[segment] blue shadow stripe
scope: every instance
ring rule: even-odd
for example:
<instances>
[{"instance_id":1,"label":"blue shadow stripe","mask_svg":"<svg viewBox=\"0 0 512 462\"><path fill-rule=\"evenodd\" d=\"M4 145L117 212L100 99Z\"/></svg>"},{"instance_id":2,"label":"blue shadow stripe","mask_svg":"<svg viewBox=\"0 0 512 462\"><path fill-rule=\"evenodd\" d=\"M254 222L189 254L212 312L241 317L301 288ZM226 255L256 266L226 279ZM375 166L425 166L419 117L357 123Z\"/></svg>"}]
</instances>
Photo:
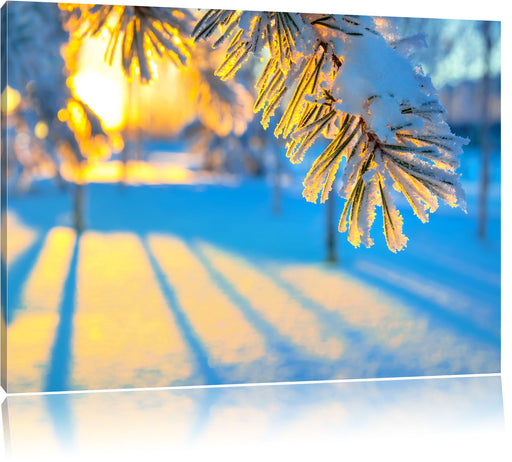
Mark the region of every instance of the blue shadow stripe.
<instances>
[{"instance_id":1,"label":"blue shadow stripe","mask_svg":"<svg viewBox=\"0 0 512 462\"><path fill-rule=\"evenodd\" d=\"M250 301L240 294L229 280L213 266L209 260L195 244L189 244L189 248L202 264L207 271L211 278L220 289L234 304L238 308L249 323L264 337L265 341L266 347L276 353L287 370L290 371L289 375L277 378L279 381L308 380L318 377L317 372L318 367L325 367L325 361L320 360L304 359L305 353L301 347L297 347L291 340L280 334L276 327L261 316L259 312L252 307ZM276 380L276 377L269 377L269 380Z\"/></svg>"},{"instance_id":2,"label":"blue shadow stripe","mask_svg":"<svg viewBox=\"0 0 512 462\"><path fill-rule=\"evenodd\" d=\"M79 233L75 242L69 271L64 286L62 299L59 314L59 323L57 327L55 339L50 355L50 362L44 388L45 392L56 391L64 391L69 390L70 386L69 380L70 375L72 351L73 319L76 307L76 295L77 275L78 257L80 238Z\"/></svg>"},{"instance_id":3,"label":"blue shadow stripe","mask_svg":"<svg viewBox=\"0 0 512 462\"><path fill-rule=\"evenodd\" d=\"M207 384L220 384L222 381L214 369L210 366L208 353L206 348L195 331L181 305L173 289L169 283L166 276L149 247L146 240L142 239L143 246L147 254L158 284L161 291L167 303L173 314L179 329L182 334L196 361L199 371L204 377Z\"/></svg>"},{"instance_id":4,"label":"blue shadow stripe","mask_svg":"<svg viewBox=\"0 0 512 462\"><path fill-rule=\"evenodd\" d=\"M13 263L6 265L7 278L6 276L7 289L6 292L7 296L6 307L7 305L6 316L7 325L10 325L15 318L15 314L23 309L22 302L23 285L27 280L34 265L37 261L38 257L42 250L44 241L47 234L45 233L41 235Z\"/></svg>"}]
</instances>

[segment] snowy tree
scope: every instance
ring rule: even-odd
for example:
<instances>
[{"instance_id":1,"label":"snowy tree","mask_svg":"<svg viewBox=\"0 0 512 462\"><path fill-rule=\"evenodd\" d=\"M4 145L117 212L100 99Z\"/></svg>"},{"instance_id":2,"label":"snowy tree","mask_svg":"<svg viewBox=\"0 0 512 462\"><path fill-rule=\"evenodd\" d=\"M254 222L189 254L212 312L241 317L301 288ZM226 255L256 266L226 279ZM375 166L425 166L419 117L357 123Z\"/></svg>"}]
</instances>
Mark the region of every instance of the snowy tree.
<instances>
[{"instance_id":1,"label":"snowy tree","mask_svg":"<svg viewBox=\"0 0 512 462\"><path fill-rule=\"evenodd\" d=\"M414 50L414 56L430 73L434 82L439 86L444 85L454 88L469 77L478 88L462 105L460 101L455 102L460 113L475 115L475 130L471 137L473 143L479 145L481 154L478 215L478 236L482 239L486 239L490 153L493 148L493 138L491 133L492 105L491 78L500 74L501 24L497 21L450 20L419 18L388 18L381 21L385 33L397 36L421 30L426 45Z\"/></svg>"},{"instance_id":2,"label":"snowy tree","mask_svg":"<svg viewBox=\"0 0 512 462\"><path fill-rule=\"evenodd\" d=\"M204 166L206 170L240 175L245 174L252 176L269 175L273 188L272 209L277 215L281 209L280 197L281 169L280 155L284 147L284 142L275 138L271 130L265 130L255 117L252 108L256 100L255 81L255 62L241 70L234 79L222 80L215 75L215 70L222 61L226 47L220 46L214 50L203 42L197 42L187 67L184 71L184 86L190 90L190 102L195 106L197 117L184 132L185 138L192 143L192 150L204 157Z\"/></svg>"},{"instance_id":3,"label":"snowy tree","mask_svg":"<svg viewBox=\"0 0 512 462\"><path fill-rule=\"evenodd\" d=\"M339 231L348 231L348 239L354 245L372 246L370 229L374 221L376 205L382 207L384 232L389 249L395 252L406 245L407 240L402 231L402 218L393 203L392 188L403 194L420 220L428 222L428 213L437 210L439 199L453 207L465 208L464 193L458 181L458 155L466 141L452 133L444 118L444 111L427 76L408 60L406 41L386 42L371 18L353 16L210 10L203 15L193 31L196 40L215 37L214 47L225 41L229 44L224 60L217 70L218 77L226 79L232 78L251 54L264 59L264 50L268 50L268 57L257 84L258 97L253 110L262 112L262 125L267 126L277 107L284 105L284 112L274 132L287 140L287 155L293 163L301 162L309 148L321 137L329 139L329 145L316 159L304 181L304 197L309 201L327 201L341 161L345 159L340 194L346 201L339 223Z\"/></svg>"},{"instance_id":4,"label":"snowy tree","mask_svg":"<svg viewBox=\"0 0 512 462\"><path fill-rule=\"evenodd\" d=\"M292 163L301 163L312 146L327 139L327 146L314 161L304 181L303 197L312 202L327 202L337 176L342 180L339 195L346 200L338 227L341 232L348 231L348 239L354 246L374 244L370 234L378 206L382 208L383 226L388 248L394 252L405 247L407 240L402 231L403 219L394 204L392 189L403 194L422 223L437 209L439 199L451 206L465 208L464 194L456 170L459 164L458 157L467 141L454 135L445 121L444 110L429 79L409 58L411 40L383 38L373 18L359 16L211 10L205 12L199 20L189 10L165 8L65 4L59 6L66 13L66 27L74 38L96 35L105 29L110 36L104 57L111 65L117 52L127 78L137 77L145 84L153 78L153 56L166 57L180 67L193 63L193 56L204 38L215 49L222 50L223 58L215 72L219 79L217 85L210 77L207 95L219 94L232 87L219 85L231 82L250 57L260 58L264 65L257 81L254 112L261 113L261 125L267 129L271 118L282 111L273 134L286 140L286 154ZM210 106L204 114L215 115L211 98L203 98ZM238 121L232 117L232 129Z\"/></svg>"},{"instance_id":5,"label":"snowy tree","mask_svg":"<svg viewBox=\"0 0 512 462\"><path fill-rule=\"evenodd\" d=\"M487 21L481 21L479 25L481 29L485 44L484 58L485 56L484 72L482 79L482 99L481 118L482 122L480 128L480 145L482 156L482 164L480 180L479 209L478 235L481 240L485 239L487 234L487 200L489 185L489 181L490 159L491 151L489 105L490 107L490 93L491 55L493 42L491 32L491 23Z\"/></svg>"},{"instance_id":6,"label":"snowy tree","mask_svg":"<svg viewBox=\"0 0 512 462\"><path fill-rule=\"evenodd\" d=\"M201 134L201 144L207 143L212 149L207 157L210 162L216 156L213 144L225 144L230 139L235 145L237 139L246 133L250 122L253 118L252 106L254 102L246 79L239 78L228 81L223 81L217 78L214 73L223 55L223 50L212 51L210 45L193 42L191 34L194 23L198 19L192 11L178 9L124 6L114 6L62 4L66 25L72 40L79 42L86 36L94 37L106 32L108 43L105 52L105 61L112 65L117 57L130 84L130 94L134 83L149 84L157 75L158 60L167 58L181 71L177 83L188 96L189 103L194 106L198 120L190 128L189 133ZM236 164L231 152L227 151L224 164Z\"/></svg>"},{"instance_id":7,"label":"snowy tree","mask_svg":"<svg viewBox=\"0 0 512 462\"><path fill-rule=\"evenodd\" d=\"M64 30L59 7L55 4L24 2L10 3L3 11L6 16L8 27L7 53L1 54L8 59L7 66L8 70L6 83L19 91L23 100L22 108L14 115L10 116L12 122L21 127L26 127L25 134L31 139L25 150L22 145L17 149L9 150L15 153L20 152L31 160L24 165L34 165L38 158L44 161L50 160L55 164L54 173L60 179L60 166L65 165L73 173L73 225L78 232L83 229L83 183L81 177L82 163L91 157L105 155L111 151L111 146L98 117L87 105L72 95L66 81L74 61L72 57L77 51L75 44L69 42L69 34ZM38 136L37 126L44 127L44 133ZM63 49L66 59L60 54Z\"/></svg>"},{"instance_id":8,"label":"snowy tree","mask_svg":"<svg viewBox=\"0 0 512 462\"><path fill-rule=\"evenodd\" d=\"M23 166L21 176L25 176L27 164L40 170L42 162L53 164L55 175L60 178L54 153L56 135L65 136L58 124L54 124L58 111L65 102L66 94L65 78L62 73L63 61L59 53L59 46L67 40L67 36L55 19L58 8L53 4L49 9L46 5L26 3L18 3L3 10L9 39L6 43L6 53L2 53L3 64L6 70L6 77L2 82L2 94L8 85L21 95L21 103L18 110L10 116L12 123L22 128L27 143L45 150L45 155L32 154L28 164L20 155L26 158L21 148L8 151L16 156L14 160ZM36 127L39 127L39 138L35 136ZM35 30L39 31L37 35L32 32ZM27 177L27 184L31 180ZM15 141L14 136L10 141Z\"/></svg>"},{"instance_id":9,"label":"snowy tree","mask_svg":"<svg viewBox=\"0 0 512 462\"><path fill-rule=\"evenodd\" d=\"M105 54L105 59L112 65L116 52L121 53L121 63L126 75L131 79L135 75L139 77L140 81L146 83L153 78L153 73L151 56L165 56L179 67L185 64L190 54L190 40L186 40L190 35L190 30L193 25L194 17L187 9L178 9L114 5L100 5L60 4L61 9L65 12L67 28L74 37L81 39L88 36L96 36L103 30L109 30L109 40Z\"/></svg>"},{"instance_id":10,"label":"snowy tree","mask_svg":"<svg viewBox=\"0 0 512 462\"><path fill-rule=\"evenodd\" d=\"M71 40L79 45L85 37L95 37L105 32L108 39L104 57L106 62L112 66L117 59L132 87L133 81L138 79L141 84L149 84L156 77L158 60L169 59L180 71L179 84L189 96L189 100L194 106L202 124L220 136L225 136L232 132L239 135L244 132L253 116L251 109L252 101L247 88L236 81L224 82L215 77L214 72L221 57L221 52L214 53L208 45L194 44L191 35L192 28L197 18L190 10L179 9L108 5L60 4L64 13L66 28L70 34Z\"/></svg>"}]
</instances>

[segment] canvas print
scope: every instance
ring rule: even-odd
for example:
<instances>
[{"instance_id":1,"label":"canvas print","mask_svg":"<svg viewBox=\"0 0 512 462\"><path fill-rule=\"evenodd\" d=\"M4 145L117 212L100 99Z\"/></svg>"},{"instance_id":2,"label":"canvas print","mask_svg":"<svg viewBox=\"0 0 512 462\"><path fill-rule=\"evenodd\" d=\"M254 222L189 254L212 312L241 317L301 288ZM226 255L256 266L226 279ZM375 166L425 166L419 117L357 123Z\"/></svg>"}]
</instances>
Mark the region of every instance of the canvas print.
<instances>
[{"instance_id":1,"label":"canvas print","mask_svg":"<svg viewBox=\"0 0 512 462\"><path fill-rule=\"evenodd\" d=\"M500 22L358 16L354 15L87 4L8 2L2 9L2 386L9 392L54 391L493 373L500 371Z\"/></svg>"}]
</instances>

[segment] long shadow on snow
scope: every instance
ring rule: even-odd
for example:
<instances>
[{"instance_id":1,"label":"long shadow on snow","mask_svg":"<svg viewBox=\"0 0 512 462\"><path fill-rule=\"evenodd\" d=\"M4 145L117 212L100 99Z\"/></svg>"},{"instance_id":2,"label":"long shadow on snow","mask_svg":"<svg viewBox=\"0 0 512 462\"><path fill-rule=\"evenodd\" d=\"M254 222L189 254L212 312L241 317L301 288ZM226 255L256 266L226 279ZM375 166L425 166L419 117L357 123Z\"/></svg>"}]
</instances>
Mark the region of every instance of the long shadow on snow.
<instances>
[{"instance_id":1,"label":"long shadow on snow","mask_svg":"<svg viewBox=\"0 0 512 462\"><path fill-rule=\"evenodd\" d=\"M287 375L277 379L281 381L308 380L318 379L319 372L316 370L322 365L323 361L308 359L303 359L307 354L301 348L294 344L286 337L280 334L278 330L273 324L269 322L256 310L251 305L250 301L240 294L228 279L213 267L210 262L198 248L196 245L189 243L189 247L207 271L211 278L221 290L235 305L241 312L248 322L264 337L266 346L269 350L278 354L281 364L286 365L286 369L290 371ZM333 362L329 361L323 364L324 366ZM269 380L275 380L275 377L269 377Z\"/></svg>"},{"instance_id":2,"label":"long shadow on snow","mask_svg":"<svg viewBox=\"0 0 512 462\"><path fill-rule=\"evenodd\" d=\"M87 215L86 222L88 229L106 232L123 231L145 235L153 232L170 233L184 240L199 239L232 252L240 253L249 258L264 259L292 263L317 263L323 261L324 209L320 206L283 194L283 214L277 217L272 215L270 189L263 183L247 183L241 195L238 189L222 186L144 186L140 187L92 184L86 188ZM414 305L430 315L435 322L446 323L490 343L497 344L497 338L462 317L447 312L390 283L358 271L354 264L355 257L379 258L382 264L392 262L406 268L420 269L437 282L447 282L458 290L476 295L473 281L448 271L434 260L425 259L419 260L406 251L396 255L388 251L376 226L373 233L376 245L370 249L355 249L341 237L338 241L341 267L360 279L394 294L400 294L401 299L409 303L414 300ZM454 240L453 251L460 258L467 258L468 251L476 261L489 266L491 270L499 272L500 258L474 247L468 250L470 217L462 215L441 216L426 225L419 224L409 211L403 210L404 219L409 227L406 231L411 238L409 246L420 252L429 252L419 247L427 241L435 244L439 230ZM54 211L46 210L19 200L13 205L23 221L35 227L55 225L57 216L69 210L69 197L59 192L53 199ZM499 287L484 291L496 307L493 323L499 324ZM491 227L499 226L499 220L491 220Z\"/></svg>"},{"instance_id":3,"label":"long shadow on snow","mask_svg":"<svg viewBox=\"0 0 512 462\"><path fill-rule=\"evenodd\" d=\"M38 256L42 250L45 236L39 236L14 262L8 265L7 272L7 308L6 312L7 320L7 325L11 324L15 318L17 313L22 312L24 308L23 300L22 296L23 292L23 287L29 276L36 261Z\"/></svg>"},{"instance_id":4,"label":"long shadow on snow","mask_svg":"<svg viewBox=\"0 0 512 462\"><path fill-rule=\"evenodd\" d=\"M23 287L42 248L47 232L55 226L59 225L59 220L63 219L70 209L70 200L68 194L64 191L45 187L26 195L19 195L9 196L8 211L14 211L23 224L38 233L36 240L20 254L15 261L7 265L7 323L10 324L15 318L16 313L23 309L21 297ZM52 207L47 207L49 201Z\"/></svg>"},{"instance_id":5,"label":"long shadow on snow","mask_svg":"<svg viewBox=\"0 0 512 462\"><path fill-rule=\"evenodd\" d=\"M210 366L209 362L208 349L203 344L197 333L195 331L174 292L165 275L147 244L143 238L142 242L150 263L152 269L155 274L158 284L166 301L168 306L171 310L180 332L181 332L187 345L195 358L197 367L204 380L206 385L223 383L216 371Z\"/></svg>"},{"instance_id":6,"label":"long shadow on snow","mask_svg":"<svg viewBox=\"0 0 512 462\"><path fill-rule=\"evenodd\" d=\"M73 355L72 348L73 326L73 319L76 307L77 267L80 239L80 235L77 235L73 251L69 272L65 281L63 291L63 295L59 312L59 322L56 329L55 339L50 352L50 361L44 391L50 392L70 390L70 385L69 380L71 375L72 359Z\"/></svg>"},{"instance_id":7,"label":"long shadow on snow","mask_svg":"<svg viewBox=\"0 0 512 462\"><path fill-rule=\"evenodd\" d=\"M243 195L235 188L220 186L153 186L117 188L106 185L90 185L90 200L89 217L90 225L94 230L109 231L123 230L144 234L154 232L170 233L184 240L200 239L232 252L242 254L248 258L276 260L283 262L317 263L323 260L324 209L320 206L296 199L287 194L283 195L283 216L273 216L271 212L271 200L269 188L263 183L248 183L243 190ZM447 324L460 332L468 332L477 338L496 345L497 338L461 316L449 312L385 281L371 277L357 269L354 264L355 258L361 256L378 257L384 264L389 261L404 267L425 270L432 279L440 283L447 281L458 290L471 293L474 282L449 272L436 261L425 259L419 260L406 251L396 254L389 252L380 233L374 229L375 246L369 249L361 248L355 249L342 238L338 241L341 266L359 279L397 295L409 305L412 300L422 313L427 313L435 323ZM471 241L472 229L468 230L469 217L463 214L438 217L425 225L421 224L411 212L403 210L404 221L410 225L406 231L411 238L409 245L418 252L428 252L429 248L423 249L425 240L436 246L436 232L442 232L444 239L448 237L454 238L453 253L460 258L467 258L468 245L473 245L472 259L499 271L499 258L481 249ZM487 299L496 305L494 322L499 325L499 288L494 287L494 291L487 287ZM126 201L129 207L118 208L119 200ZM492 220L492 226L499 226L499 220ZM500 331L495 325L494 332ZM445 227L450 231L447 236ZM205 199L210 206L204 204Z\"/></svg>"}]
</instances>

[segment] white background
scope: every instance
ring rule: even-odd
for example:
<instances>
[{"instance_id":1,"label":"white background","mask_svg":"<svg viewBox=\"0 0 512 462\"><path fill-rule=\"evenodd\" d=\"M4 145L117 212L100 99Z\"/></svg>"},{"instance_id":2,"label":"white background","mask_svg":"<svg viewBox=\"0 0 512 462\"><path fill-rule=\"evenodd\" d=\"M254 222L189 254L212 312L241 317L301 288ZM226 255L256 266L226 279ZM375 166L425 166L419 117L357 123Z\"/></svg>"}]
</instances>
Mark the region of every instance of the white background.
<instances>
[{"instance_id":1,"label":"white background","mask_svg":"<svg viewBox=\"0 0 512 462\"><path fill-rule=\"evenodd\" d=\"M348 2L340 0L334 1L319 0L312 2L285 0L197 0L191 1L175 0L171 2L139 0L113 3L159 6L242 9L251 10L270 10L341 13L381 16L403 16L459 19L496 20L502 21L502 133L509 134L509 83L510 30L511 20L509 3L502 0L490 0L475 2L462 1L432 0L425 2L399 0ZM355 442L348 447L307 448L299 444L295 448L273 443L272 448L238 448L234 446L215 451L216 456L231 460L230 455L244 460L264 457L270 460L323 460L327 458L343 458L352 455L357 461L363 444L366 456L372 455L380 460L396 460L408 453L415 460L462 460L472 460L483 455L476 450L473 457L460 449L471 445L484 449L488 447L490 457L500 455L500 449L495 444L501 444L494 435L460 433L455 428L453 433L434 440L427 440L420 435L407 434L397 447L397 440L385 441L378 430L363 440ZM504 136L502 143L502 331L502 376L505 422L508 430L512 429L512 398L511 393L512 371L510 348L511 317L510 276L510 206L508 200L510 196L510 182L507 177L511 171L510 144ZM183 454L182 460L194 460L214 457L211 448L196 448L193 454ZM120 460L112 453L108 458L112 460ZM504 451L500 460L509 460ZM0 401L6 396L0 389ZM2 451L0 446L0 460Z\"/></svg>"}]
</instances>

